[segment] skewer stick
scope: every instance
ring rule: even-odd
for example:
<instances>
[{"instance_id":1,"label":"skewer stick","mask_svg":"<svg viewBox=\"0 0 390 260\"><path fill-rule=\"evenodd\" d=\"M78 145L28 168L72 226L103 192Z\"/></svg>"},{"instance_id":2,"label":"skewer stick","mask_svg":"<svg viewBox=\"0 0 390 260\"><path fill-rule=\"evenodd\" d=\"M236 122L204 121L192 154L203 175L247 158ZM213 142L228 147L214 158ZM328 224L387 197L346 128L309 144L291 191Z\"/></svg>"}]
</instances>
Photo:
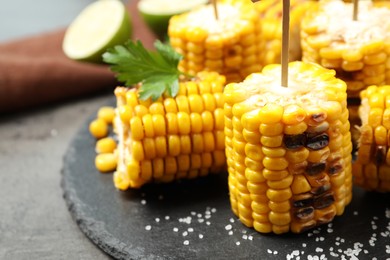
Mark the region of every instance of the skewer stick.
<instances>
[{"instance_id":1,"label":"skewer stick","mask_svg":"<svg viewBox=\"0 0 390 260\"><path fill-rule=\"evenodd\" d=\"M217 1L218 0L212 0L213 10L214 8L214 14L217 21L219 19L218 16L219 18L218 14Z\"/></svg>"},{"instance_id":2,"label":"skewer stick","mask_svg":"<svg viewBox=\"0 0 390 260\"><path fill-rule=\"evenodd\" d=\"M357 21L358 19L358 2L360 1L356 0L353 0L353 21Z\"/></svg>"},{"instance_id":3,"label":"skewer stick","mask_svg":"<svg viewBox=\"0 0 390 260\"><path fill-rule=\"evenodd\" d=\"M290 10L290 0L283 0L282 31L282 43L281 64L281 85L285 87L288 87L288 73L289 51L289 38Z\"/></svg>"}]
</instances>

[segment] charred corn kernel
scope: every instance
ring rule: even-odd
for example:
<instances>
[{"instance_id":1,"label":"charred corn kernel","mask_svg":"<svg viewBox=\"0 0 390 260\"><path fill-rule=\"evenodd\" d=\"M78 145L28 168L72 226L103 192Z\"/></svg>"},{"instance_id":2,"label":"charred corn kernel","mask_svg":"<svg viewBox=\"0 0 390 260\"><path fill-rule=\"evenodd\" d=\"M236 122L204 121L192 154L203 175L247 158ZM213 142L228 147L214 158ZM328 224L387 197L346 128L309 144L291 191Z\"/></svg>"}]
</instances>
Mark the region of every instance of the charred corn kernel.
<instances>
[{"instance_id":1,"label":"charred corn kernel","mask_svg":"<svg viewBox=\"0 0 390 260\"><path fill-rule=\"evenodd\" d=\"M99 109L97 113L97 117L103 119L108 124L112 124L113 120L115 116L115 109L113 107L109 106L104 106L100 108Z\"/></svg>"},{"instance_id":2,"label":"charred corn kernel","mask_svg":"<svg viewBox=\"0 0 390 260\"><path fill-rule=\"evenodd\" d=\"M96 118L98 119L94 119L89 125L89 131L95 138L99 139L107 136L108 134L108 126L105 120L104 120L100 118Z\"/></svg>"},{"instance_id":3,"label":"charred corn kernel","mask_svg":"<svg viewBox=\"0 0 390 260\"><path fill-rule=\"evenodd\" d=\"M277 234L291 231L300 232L331 221L336 214L341 214L350 200L352 191L352 148L347 100L345 83L335 77L335 73L314 64L299 62L289 63L289 79L291 83L288 88L278 87L279 83L271 84L280 78L280 65L266 66L261 74L253 74L241 83L229 84L224 88L225 100L225 133L226 156L229 175L228 182L232 209L245 226L253 226L260 232L273 232ZM267 229L256 228L259 223L267 223ZM247 97L241 93L246 90Z\"/></svg>"},{"instance_id":4,"label":"charred corn kernel","mask_svg":"<svg viewBox=\"0 0 390 260\"><path fill-rule=\"evenodd\" d=\"M386 85L380 87L372 86L361 92L361 103L359 107L359 114L362 124L359 128L360 132L360 136L358 143L357 159L354 165L354 183L368 190L374 190L380 192L390 192L390 186L388 186L387 175L390 175L388 165L390 165L389 138L389 125L388 121L389 113L385 105L389 95L390 87Z\"/></svg>"},{"instance_id":5,"label":"charred corn kernel","mask_svg":"<svg viewBox=\"0 0 390 260\"><path fill-rule=\"evenodd\" d=\"M118 135L119 144L116 153L118 170L126 166L126 173L119 171L114 180L116 187L127 188L138 188L150 181L167 182L182 178L193 178L207 175L210 172L218 172L223 170L226 164L224 132L224 105L223 96L221 92L225 83L225 78L214 72L201 72L189 81L180 81L178 94L174 99L166 93L156 101L147 100L143 101L138 99L138 90L128 90L120 86L114 91L117 98L117 111L128 109L130 112L126 120L120 120L120 113L116 114L114 132ZM202 46L187 44L185 48L191 48L194 53L201 50ZM205 106L203 96L209 104ZM245 159L241 159L242 165Z\"/></svg>"},{"instance_id":6,"label":"charred corn kernel","mask_svg":"<svg viewBox=\"0 0 390 260\"><path fill-rule=\"evenodd\" d=\"M235 80L241 81L247 75L245 69L250 66L255 65L261 68L261 62L264 40L261 36L260 17L254 8L248 8L253 4L249 2L227 1L223 1L217 6L220 11L220 19L216 20L207 14L212 11L212 5L208 4L184 14L176 15L174 19L170 19L168 30L168 34L172 47L183 55L184 59L179 64L179 68L187 73L195 73L204 70L216 71L226 76L228 81ZM246 60L243 50L246 46L253 46L251 64L247 61L245 67L240 65Z\"/></svg>"},{"instance_id":7,"label":"charred corn kernel","mask_svg":"<svg viewBox=\"0 0 390 260\"><path fill-rule=\"evenodd\" d=\"M385 68L390 53L386 52L385 46L388 46L389 39L385 36L388 30L389 23L383 23L384 17L390 16L390 8L383 9L370 2L364 2L364 8L363 15L371 18L359 18L360 26L353 26L353 37L347 36L347 32L351 32L351 27L347 24L348 14L352 11L353 5L350 0L348 3L329 1L322 1L314 8L303 17L301 27L302 60L314 62L320 64L325 67L335 69L337 76L341 79L346 81L348 89L348 97L353 98L359 98L359 92L371 85L381 85L385 84L386 74L389 69ZM367 37L368 30L371 33L375 31L381 37L371 36ZM338 31L337 36L332 28L332 24L338 24ZM320 41L322 45L319 46L318 42L312 39L328 39L328 41ZM323 23L323 19L327 19L327 23ZM336 13L331 10L338 10Z\"/></svg>"},{"instance_id":8,"label":"charred corn kernel","mask_svg":"<svg viewBox=\"0 0 390 260\"><path fill-rule=\"evenodd\" d=\"M97 155L96 156L95 161L95 165L97 169L101 172L108 172L116 170L117 162L116 156L112 153L102 153Z\"/></svg>"},{"instance_id":9,"label":"charred corn kernel","mask_svg":"<svg viewBox=\"0 0 390 260\"><path fill-rule=\"evenodd\" d=\"M96 142L95 149L96 153L113 153L117 146L117 145L116 141L112 138L111 137L107 137L105 138L100 139Z\"/></svg>"}]
</instances>

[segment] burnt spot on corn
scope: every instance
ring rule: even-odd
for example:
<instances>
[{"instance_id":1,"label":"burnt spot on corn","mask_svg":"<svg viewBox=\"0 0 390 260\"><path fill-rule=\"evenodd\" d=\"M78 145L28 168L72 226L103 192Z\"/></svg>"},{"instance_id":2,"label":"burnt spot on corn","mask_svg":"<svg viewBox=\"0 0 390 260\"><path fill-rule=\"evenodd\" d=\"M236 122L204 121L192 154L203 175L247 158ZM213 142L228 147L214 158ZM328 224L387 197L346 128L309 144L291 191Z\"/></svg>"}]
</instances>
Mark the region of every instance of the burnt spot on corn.
<instances>
[{"instance_id":1,"label":"burnt spot on corn","mask_svg":"<svg viewBox=\"0 0 390 260\"><path fill-rule=\"evenodd\" d=\"M307 207L301 208L295 211L294 216L298 221L302 221L305 222L313 219L314 217L314 208L310 206L311 207Z\"/></svg>"},{"instance_id":2,"label":"burnt spot on corn","mask_svg":"<svg viewBox=\"0 0 390 260\"><path fill-rule=\"evenodd\" d=\"M376 163L379 165L385 162L386 160L386 154L387 150L385 146L376 146L375 149L375 157L374 155Z\"/></svg>"},{"instance_id":3,"label":"burnt spot on corn","mask_svg":"<svg viewBox=\"0 0 390 260\"><path fill-rule=\"evenodd\" d=\"M339 160L335 162L330 165L327 171L328 174L333 175L339 173L343 170L343 162L342 164L341 160Z\"/></svg>"},{"instance_id":4,"label":"burnt spot on corn","mask_svg":"<svg viewBox=\"0 0 390 260\"><path fill-rule=\"evenodd\" d=\"M313 150L319 150L329 145L329 137L327 133L321 133L323 134L315 135L311 134L307 134L307 138L306 147Z\"/></svg>"},{"instance_id":5,"label":"burnt spot on corn","mask_svg":"<svg viewBox=\"0 0 390 260\"><path fill-rule=\"evenodd\" d=\"M315 209L322 209L327 207L334 203L335 201L334 197L332 192L327 192L322 195L315 198L313 204Z\"/></svg>"},{"instance_id":6,"label":"burnt spot on corn","mask_svg":"<svg viewBox=\"0 0 390 260\"><path fill-rule=\"evenodd\" d=\"M283 141L284 145L287 149L291 149L291 150L300 148L306 145L306 134L302 133L303 134L293 135L284 135Z\"/></svg>"},{"instance_id":7,"label":"burnt spot on corn","mask_svg":"<svg viewBox=\"0 0 390 260\"><path fill-rule=\"evenodd\" d=\"M306 168L306 173L310 175L316 175L326 170L326 164L323 162L319 162L321 163L309 163Z\"/></svg>"}]
</instances>

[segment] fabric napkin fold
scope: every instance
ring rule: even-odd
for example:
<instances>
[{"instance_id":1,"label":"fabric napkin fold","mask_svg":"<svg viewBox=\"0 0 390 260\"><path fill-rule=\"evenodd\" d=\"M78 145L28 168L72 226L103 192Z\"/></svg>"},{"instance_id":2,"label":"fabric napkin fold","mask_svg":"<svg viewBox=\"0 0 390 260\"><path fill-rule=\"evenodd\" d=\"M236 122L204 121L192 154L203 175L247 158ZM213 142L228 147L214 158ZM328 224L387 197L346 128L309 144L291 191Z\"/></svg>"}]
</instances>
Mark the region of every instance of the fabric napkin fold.
<instances>
[{"instance_id":1,"label":"fabric napkin fold","mask_svg":"<svg viewBox=\"0 0 390 260\"><path fill-rule=\"evenodd\" d=\"M49 104L66 100L70 98L90 95L108 89L113 89L118 83L107 65L73 61L66 57L62 50L62 42L66 28L58 30L11 41L4 43L0 43L0 114L15 112L30 108ZM128 8L133 24L133 39L140 39L146 47L150 48L155 39L153 35L140 18L136 8L136 1L131 1Z\"/></svg>"}]
</instances>

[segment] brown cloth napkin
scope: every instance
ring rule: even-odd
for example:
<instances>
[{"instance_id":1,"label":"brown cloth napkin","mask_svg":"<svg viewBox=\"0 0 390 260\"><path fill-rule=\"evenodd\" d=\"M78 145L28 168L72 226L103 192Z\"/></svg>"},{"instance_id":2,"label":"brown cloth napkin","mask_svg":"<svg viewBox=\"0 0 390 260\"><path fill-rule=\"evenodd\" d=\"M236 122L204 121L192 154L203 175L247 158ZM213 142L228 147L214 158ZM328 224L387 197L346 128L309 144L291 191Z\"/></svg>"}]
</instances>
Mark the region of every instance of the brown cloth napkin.
<instances>
[{"instance_id":1,"label":"brown cloth napkin","mask_svg":"<svg viewBox=\"0 0 390 260\"><path fill-rule=\"evenodd\" d=\"M67 58L62 51L62 41L66 28L59 30L0 44L0 113L2 114L62 101L74 97L78 97L92 94L107 89L113 89L118 83L107 65L100 65L89 63L73 61ZM140 39L146 47L152 48L155 37L141 20L136 8L137 1L131 1L128 7L129 13L132 18L133 28L133 39Z\"/></svg>"}]
</instances>

